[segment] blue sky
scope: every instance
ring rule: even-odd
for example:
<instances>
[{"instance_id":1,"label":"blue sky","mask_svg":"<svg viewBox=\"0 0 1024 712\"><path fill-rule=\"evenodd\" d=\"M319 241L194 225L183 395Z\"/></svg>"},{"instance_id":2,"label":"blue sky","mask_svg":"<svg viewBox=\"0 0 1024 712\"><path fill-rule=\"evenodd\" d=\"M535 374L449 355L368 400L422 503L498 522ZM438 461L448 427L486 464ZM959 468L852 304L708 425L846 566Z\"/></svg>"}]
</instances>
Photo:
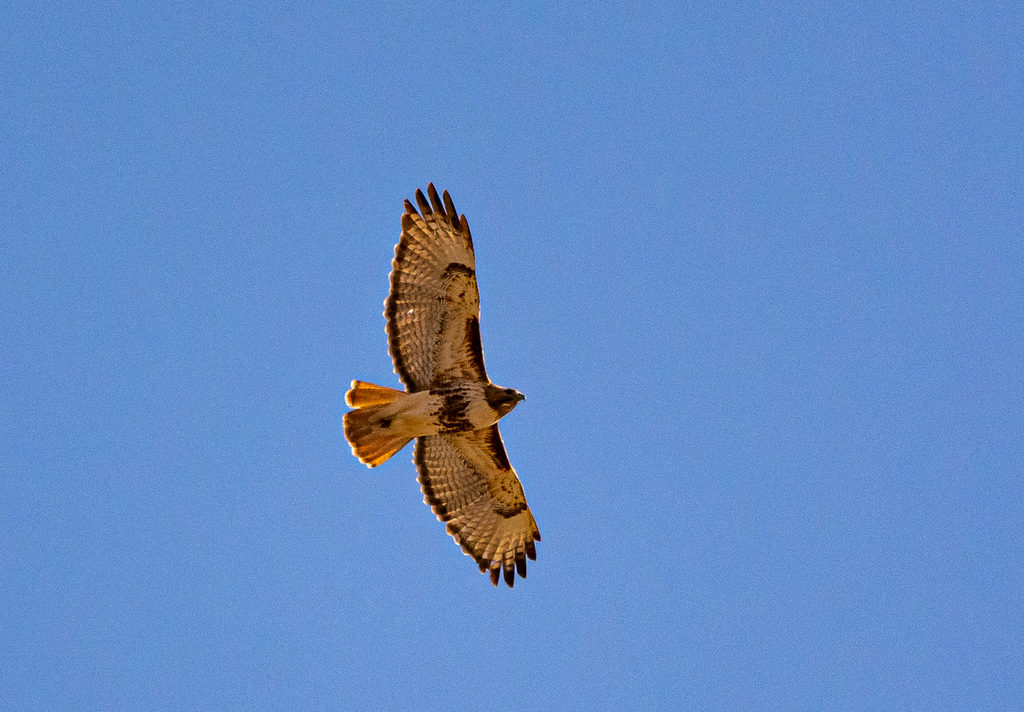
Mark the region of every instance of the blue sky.
<instances>
[{"instance_id":1,"label":"blue sky","mask_svg":"<svg viewBox=\"0 0 1024 712\"><path fill-rule=\"evenodd\" d=\"M281 4L11 3L0 12L0 708L15 710L517 709L1002 710L1024 707L1024 18L1019 3L521 3L297 3ZM344 391L352 377L397 386L386 350L382 305L404 200L431 181L449 192L474 231L488 374L528 397L501 426L543 536L527 580L494 590L422 503L409 449L372 472L353 459L341 433Z\"/></svg>"}]
</instances>

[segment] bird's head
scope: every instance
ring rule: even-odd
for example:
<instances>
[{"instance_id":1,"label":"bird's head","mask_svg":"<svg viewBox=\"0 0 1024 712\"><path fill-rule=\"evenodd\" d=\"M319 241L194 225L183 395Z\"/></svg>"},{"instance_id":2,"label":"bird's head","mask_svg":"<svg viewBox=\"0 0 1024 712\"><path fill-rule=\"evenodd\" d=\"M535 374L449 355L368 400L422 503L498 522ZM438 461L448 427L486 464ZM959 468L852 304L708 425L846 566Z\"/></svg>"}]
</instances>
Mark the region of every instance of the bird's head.
<instances>
[{"instance_id":1,"label":"bird's head","mask_svg":"<svg viewBox=\"0 0 1024 712\"><path fill-rule=\"evenodd\" d=\"M525 396L521 393L514 389L508 388L504 388L490 384L486 389L486 397L490 406L502 417L508 413L520 402L525 400Z\"/></svg>"}]
</instances>

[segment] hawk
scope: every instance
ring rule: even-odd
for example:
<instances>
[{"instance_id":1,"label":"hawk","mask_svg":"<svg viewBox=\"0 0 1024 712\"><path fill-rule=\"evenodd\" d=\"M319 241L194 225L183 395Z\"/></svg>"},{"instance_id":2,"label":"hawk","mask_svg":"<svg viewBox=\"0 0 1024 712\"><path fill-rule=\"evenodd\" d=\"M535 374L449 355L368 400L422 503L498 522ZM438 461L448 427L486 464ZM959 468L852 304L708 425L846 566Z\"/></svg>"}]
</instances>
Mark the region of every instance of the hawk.
<instances>
[{"instance_id":1,"label":"hawk","mask_svg":"<svg viewBox=\"0 0 1024 712\"><path fill-rule=\"evenodd\" d=\"M371 468L383 463L415 438L414 460L425 501L464 553L472 557L496 587L501 576L513 588L516 572L526 578L526 559L536 559L535 542L542 540L520 481L506 454L497 423L525 398L520 392L492 384L485 371L479 324L480 312L473 243L466 217L457 213L447 190L440 199L432 182L427 187L428 200L419 189L415 192L419 210L406 199L400 241L396 246L384 315L390 355L405 391L355 380L346 395L346 403L353 409L344 415L344 432L355 456Z\"/></svg>"}]
</instances>

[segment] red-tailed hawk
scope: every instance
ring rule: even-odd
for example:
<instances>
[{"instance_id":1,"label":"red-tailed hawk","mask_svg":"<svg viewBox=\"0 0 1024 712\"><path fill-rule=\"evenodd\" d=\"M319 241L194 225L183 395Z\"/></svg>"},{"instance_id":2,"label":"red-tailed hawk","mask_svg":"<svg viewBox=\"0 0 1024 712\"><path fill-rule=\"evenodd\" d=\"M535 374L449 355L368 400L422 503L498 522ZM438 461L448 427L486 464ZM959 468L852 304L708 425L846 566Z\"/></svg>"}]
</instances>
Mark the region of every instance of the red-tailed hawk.
<instances>
[{"instance_id":1,"label":"red-tailed hawk","mask_svg":"<svg viewBox=\"0 0 1024 712\"><path fill-rule=\"evenodd\" d=\"M480 313L473 244L465 215L459 216L447 191L441 200L431 182L427 191L430 201L417 189L418 210L406 199L400 241L395 248L390 292L385 302L386 331L395 371L407 389L402 391L354 380L345 400L354 409L344 415L344 432L356 457L372 468L383 463L416 437L414 458L424 499L452 537L496 586L502 573L507 586L513 587L516 573L526 578L526 559L536 560L535 541L542 540L518 478L507 456L496 422L525 398L518 391L492 385L485 371L479 326Z\"/></svg>"}]
</instances>

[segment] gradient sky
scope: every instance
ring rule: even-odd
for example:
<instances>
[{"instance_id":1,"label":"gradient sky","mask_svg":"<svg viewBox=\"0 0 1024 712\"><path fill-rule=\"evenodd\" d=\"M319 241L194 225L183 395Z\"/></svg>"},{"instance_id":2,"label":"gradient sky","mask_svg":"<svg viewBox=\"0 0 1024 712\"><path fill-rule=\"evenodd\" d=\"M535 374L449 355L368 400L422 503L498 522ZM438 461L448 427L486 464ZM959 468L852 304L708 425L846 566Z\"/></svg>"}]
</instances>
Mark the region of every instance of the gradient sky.
<instances>
[{"instance_id":1,"label":"gradient sky","mask_svg":"<svg viewBox=\"0 0 1024 712\"><path fill-rule=\"evenodd\" d=\"M1004 710L1024 708L1024 15L1021 3L590 3L7 3L0 13L0 702L3 710L630 709L759 710ZM490 378L528 397L500 426L543 536L527 580L494 590L422 502L409 449L373 471L354 460L341 432L344 392L353 377L395 386L381 315L404 200L431 181L448 191L473 228L482 301L482 335Z\"/></svg>"}]
</instances>

